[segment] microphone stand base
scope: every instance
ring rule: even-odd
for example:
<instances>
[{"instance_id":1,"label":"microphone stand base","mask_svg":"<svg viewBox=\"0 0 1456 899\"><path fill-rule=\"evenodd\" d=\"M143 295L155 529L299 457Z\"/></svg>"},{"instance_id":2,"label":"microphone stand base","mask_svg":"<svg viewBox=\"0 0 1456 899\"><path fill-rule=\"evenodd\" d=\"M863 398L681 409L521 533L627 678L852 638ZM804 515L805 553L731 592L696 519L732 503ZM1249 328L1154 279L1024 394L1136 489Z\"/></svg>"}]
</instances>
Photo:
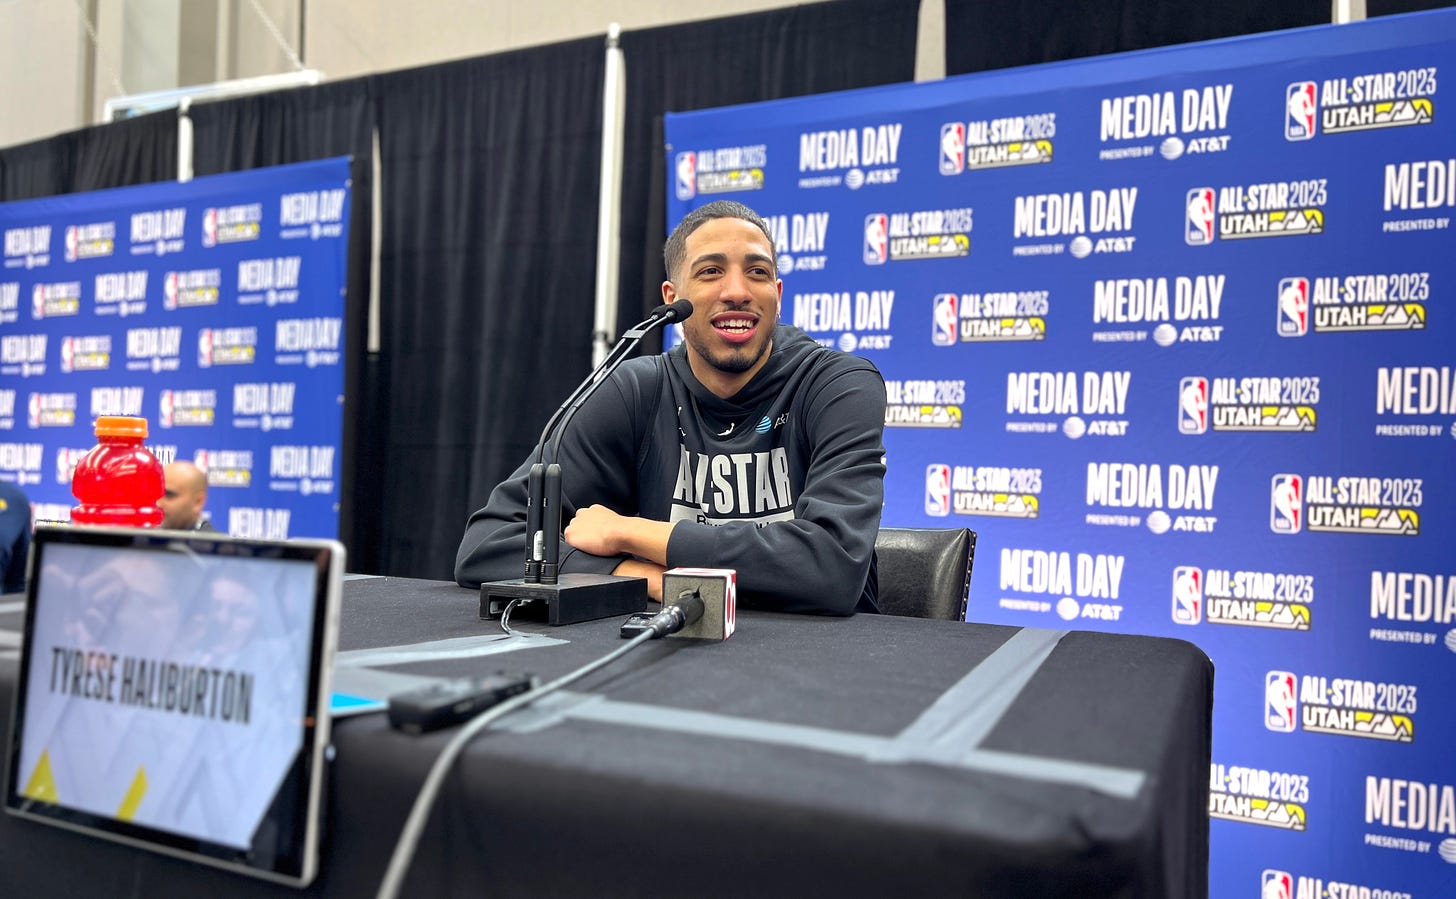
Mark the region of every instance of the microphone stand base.
<instances>
[{"instance_id":1,"label":"microphone stand base","mask_svg":"<svg viewBox=\"0 0 1456 899\"><path fill-rule=\"evenodd\" d=\"M523 601L512 613L512 621L543 620L555 626L629 614L645 610L648 602L646 578L581 573L560 574L557 584L528 583L520 579L483 583L480 588L479 618L489 620L499 619L507 604L516 599Z\"/></svg>"}]
</instances>

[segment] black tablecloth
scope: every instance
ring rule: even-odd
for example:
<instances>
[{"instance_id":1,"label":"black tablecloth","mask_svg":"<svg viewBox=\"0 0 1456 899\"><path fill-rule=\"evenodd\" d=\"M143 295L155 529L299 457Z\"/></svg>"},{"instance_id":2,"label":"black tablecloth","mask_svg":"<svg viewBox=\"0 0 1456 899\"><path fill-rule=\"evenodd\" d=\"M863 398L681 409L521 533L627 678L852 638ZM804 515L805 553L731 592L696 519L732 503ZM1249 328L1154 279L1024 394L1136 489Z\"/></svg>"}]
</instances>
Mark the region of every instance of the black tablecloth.
<instances>
[{"instance_id":1,"label":"black tablecloth","mask_svg":"<svg viewBox=\"0 0 1456 899\"><path fill-rule=\"evenodd\" d=\"M656 640L581 682L541 710L525 710L475 739L448 780L405 885L405 895L693 895L1206 896L1212 666L1199 649L1177 640L1084 632L1055 632L863 615L842 619L740 612L738 634L723 644ZM321 874L307 894L369 896L376 889L415 792L451 730L415 738L391 729L382 713L335 721ZM288 895L292 890L0 815L0 895ZM498 625L477 619L477 594L449 584L378 577L345 583L340 649L345 652L499 633ZM518 621L520 630L566 641L502 654L436 658L387 667L396 674L458 676L504 669L554 678L620 645L616 619L557 628ZM11 707L18 657L0 649L0 705ZM19 611L0 612L0 629L20 630Z\"/></svg>"}]
</instances>

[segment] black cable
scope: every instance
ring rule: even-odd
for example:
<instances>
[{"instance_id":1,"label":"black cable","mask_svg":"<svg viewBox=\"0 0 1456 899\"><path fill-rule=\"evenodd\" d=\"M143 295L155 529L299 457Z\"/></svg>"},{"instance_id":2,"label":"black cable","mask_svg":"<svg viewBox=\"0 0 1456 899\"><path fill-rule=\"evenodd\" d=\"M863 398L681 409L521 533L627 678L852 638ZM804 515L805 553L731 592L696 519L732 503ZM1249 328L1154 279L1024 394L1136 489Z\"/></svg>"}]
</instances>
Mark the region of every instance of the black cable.
<instances>
[{"instance_id":1,"label":"black cable","mask_svg":"<svg viewBox=\"0 0 1456 899\"><path fill-rule=\"evenodd\" d=\"M697 587L683 590L671 604L666 604L663 609L648 622L648 632L660 637L679 632L685 627L700 620L705 610L705 604Z\"/></svg>"},{"instance_id":2,"label":"black cable","mask_svg":"<svg viewBox=\"0 0 1456 899\"><path fill-rule=\"evenodd\" d=\"M455 760L474 736L488 725L539 698L562 688L614 661L638 646L661 635L650 628L608 654L549 683L517 695L485 711L465 724L440 753L430 770L406 821L377 894L378 899L396 899L439 791Z\"/></svg>"},{"instance_id":3,"label":"black cable","mask_svg":"<svg viewBox=\"0 0 1456 899\"><path fill-rule=\"evenodd\" d=\"M614 661L645 642L677 632L701 618L706 607L697 587L682 590L675 600L654 616L648 628L617 649L549 683L516 695L484 711L466 723L441 752L429 771L403 828L377 895L378 899L395 899L411 862L436 797L450 768L469 741L482 729L513 711L562 688ZM507 622L511 609L521 598L511 600L502 612L501 625L511 634Z\"/></svg>"},{"instance_id":4,"label":"black cable","mask_svg":"<svg viewBox=\"0 0 1456 899\"><path fill-rule=\"evenodd\" d=\"M518 597L511 600L506 606L502 612L500 620L500 626L505 633L510 636L524 636L511 629L509 625L509 620L512 610L519 604L528 604L534 600L529 597Z\"/></svg>"}]
</instances>

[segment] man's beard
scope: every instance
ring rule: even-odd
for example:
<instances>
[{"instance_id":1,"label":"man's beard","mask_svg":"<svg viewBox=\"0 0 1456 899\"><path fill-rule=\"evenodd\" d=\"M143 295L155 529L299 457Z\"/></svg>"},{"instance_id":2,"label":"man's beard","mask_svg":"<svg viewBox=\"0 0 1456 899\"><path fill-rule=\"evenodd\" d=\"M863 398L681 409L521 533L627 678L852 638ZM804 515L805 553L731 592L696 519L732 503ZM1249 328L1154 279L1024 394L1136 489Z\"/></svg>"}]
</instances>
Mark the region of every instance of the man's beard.
<instances>
[{"instance_id":1,"label":"man's beard","mask_svg":"<svg viewBox=\"0 0 1456 899\"><path fill-rule=\"evenodd\" d=\"M721 354L713 354L706 345L707 340L689 339L690 344L697 355L714 368L729 374L738 374L750 370L769 351L776 326L776 321L769 319L765 333L758 335L757 347L747 346L730 349Z\"/></svg>"}]
</instances>

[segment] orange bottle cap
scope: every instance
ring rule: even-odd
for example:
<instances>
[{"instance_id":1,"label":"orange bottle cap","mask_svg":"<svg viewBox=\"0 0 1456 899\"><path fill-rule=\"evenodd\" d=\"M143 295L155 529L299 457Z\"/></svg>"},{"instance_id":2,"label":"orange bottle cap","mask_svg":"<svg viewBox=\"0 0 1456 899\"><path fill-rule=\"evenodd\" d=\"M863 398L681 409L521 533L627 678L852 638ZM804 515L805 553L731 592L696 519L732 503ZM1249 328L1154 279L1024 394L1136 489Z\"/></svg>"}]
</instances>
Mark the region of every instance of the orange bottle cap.
<instances>
[{"instance_id":1,"label":"orange bottle cap","mask_svg":"<svg viewBox=\"0 0 1456 899\"><path fill-rule=\"evenodd\" d=\"M95 428L96 437L118 437L145 438L149 435L147 418L137 417L114 416L99 416L96 421Z\"/></svg>"}]
</instances>

